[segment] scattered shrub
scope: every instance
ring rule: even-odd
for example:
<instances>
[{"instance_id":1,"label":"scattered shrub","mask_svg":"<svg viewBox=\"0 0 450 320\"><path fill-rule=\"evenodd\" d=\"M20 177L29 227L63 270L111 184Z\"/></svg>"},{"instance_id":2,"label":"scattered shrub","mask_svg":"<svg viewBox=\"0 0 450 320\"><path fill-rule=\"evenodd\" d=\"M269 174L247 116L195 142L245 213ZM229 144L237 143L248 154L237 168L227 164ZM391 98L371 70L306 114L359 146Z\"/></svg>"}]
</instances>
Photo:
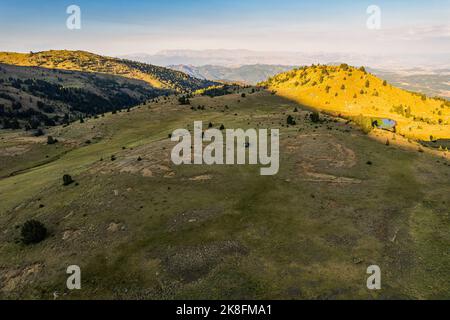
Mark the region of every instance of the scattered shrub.
<instances>
[{"instance_id":1,"label":"scattered shrub","mask_svg":"<svg viewBox=\"0 0 450 320\"><path fill-rule=\"evenodd\" d=\"M315 123L316 123L320 121L320 114L317 112L313 112L308 116L310 116L310 120Z\"/></svg>"},{"instance_id":2,"label":"scattered shrub","mask_svg":"<svg viewBox=\"0 0 450 320\"><path fill-rule=\"evenodd\" d=\"M70 175L66 174L63 177L63 185L66 186L67 186L74 182L74 181Z\"/></svg>"},{"instance_id":3,"label":"scattered shrub","mask_svg":"<svg viewBox=\"0 0 450 320\"><path fill-rule=\"evenodd\" d=\"M189 105L190 103L190 102L189 98L185 96L181 96L178 100L181 106L182 105Z\"/></svg>"},{"instance_id":4,"label":"scattered shrub","mask_svg":"<svg viewBox=\"0 0 450 320\"><path fill-rule=\"evenodd\" d=\"M287 124L290 125L296 125L296 122L294 118L290 115L287 117Z\"/></svg>"},{"instance_id":5,"label":"scattered shrub","mask_svg":"<svg viewBox=\"0 0 450 320\"><path fill-rule=\"evenodd\" d=\"M373 129L374 123L375 123L372 119L368 117L364 117L363 115L358 115L360 116L351 117L351 120L357 124L361 128L363 132L367 134L371 132Z\"/></svg>"},{"instance_id":6,"label":"scattered shrub","mask_svg":"<svg viewBox=\"0 0 450 320\"><path fill-rule=\"evenodd\" d=\"M44 240L47 236L47 230L43 223L40 222L35 220L28 220L23 224L21 228L21 232L22 242L27 245L31 244L35 244L40 242Z\"/></svg>"},{"instance_id":7,"label":"scattered shrub","mask_svg":"<svg viewBox=\"0 0 450 320\"><path fill-rule=\"evenodd\" d=\"M57 143L58 141L58 140L53 138L52 136L48 136L47 139L47 144L51 145Z\"/></svg>"},{"instance_id":8,"label":"scattered shrub","mask_svg":"<svg viewBox=\"0 0 450 320\"><path fill-rule=\"evenodd\" d=\"M349 67L348 64L343 63L343 64L340 65L340 67L343 71L347 71Z\"/></svg>"}]
</instances>

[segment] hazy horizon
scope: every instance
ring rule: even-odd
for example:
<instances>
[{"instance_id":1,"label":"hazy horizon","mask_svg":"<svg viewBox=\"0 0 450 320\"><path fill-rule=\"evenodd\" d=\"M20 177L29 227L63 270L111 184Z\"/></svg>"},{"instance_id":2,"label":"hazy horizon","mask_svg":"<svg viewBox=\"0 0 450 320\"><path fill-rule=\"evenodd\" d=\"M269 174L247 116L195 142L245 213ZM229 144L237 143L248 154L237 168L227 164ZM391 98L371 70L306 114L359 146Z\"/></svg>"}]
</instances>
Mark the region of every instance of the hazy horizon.
<instances>
[{"instance_id":1,"label":"hazy horizon","mask_svg":"<svg viewBox=\"0 0 450 320\"><path fill-rule=\"evenodd\" d=\"M418 1L361 1L357 3L348 0L337 2L324 0L311 3L290 0L272 1L224 1L220 0L206 1L172 1L168 3L135 0L125 1L64 1L46 0L38 2L24 0L20 1L0 0L0 50L21 52L42 51L53 49L83 50L110 56L117 56L143 53L153 55L159 52L169 50L249 50L259 52L301 52L307 54L322 53L384 57L417 56L433 61L436 55L446 55L450 53L450 24L447 19L450 14L450 0ZM81 30L69 30L65 24L69 16L66 12L68 6L74 4L81 8ZM377 5L380 9L380 29L370 30L366 24L371 15L366 12L369 5Z\"/></svg>"}]
</instances>

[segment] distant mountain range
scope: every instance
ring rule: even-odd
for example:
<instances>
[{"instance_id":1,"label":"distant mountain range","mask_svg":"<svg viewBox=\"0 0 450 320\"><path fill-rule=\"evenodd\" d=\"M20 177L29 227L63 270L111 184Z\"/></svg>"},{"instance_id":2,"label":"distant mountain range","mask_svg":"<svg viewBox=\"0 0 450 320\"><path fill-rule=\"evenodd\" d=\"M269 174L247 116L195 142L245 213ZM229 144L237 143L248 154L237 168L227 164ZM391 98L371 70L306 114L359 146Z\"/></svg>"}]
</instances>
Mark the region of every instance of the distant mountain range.
<instances>
[{"instance_id":1,"label":"distant mountain range","mask_svg":"<svg viewBox=\"0 0 450 320\"><path fill-rule=\"evenodd\" d=\"M367 69L379 77L388 81L393 85L411 91L424 93L429 96L439 96L450 100L450 69L433 69L412 68L408 69L389 70L379 69Z\"/></svg>"},{"instance_id":2,"label":"distant mountain range","mask_svg":"<svg viewBox=\"0 0 450 320\"><path fill-rule=\"evenodd\" d=\"M223 81L243 83L253 85L279 73L291 70L296 67L292 66L274 65L262 65L258 64L256 65L246 65L238 67L229 67L210 65L201 66L197 67L192 65L178 65L168 66L169 68L183 72L193 77L216 81Z\"/></svg>"},{"instance_id":3,"label":"distant mountain range","mask_svg":"<svg viewBox=\"0 0 450 320\"><path fill-rule=\"evenodd\" d=\"M417 66L437 69L450 67L450 55L437 53L433 56L409 55L390 55L388 56L380 54L358 54L335 52L294 52L272 51L230 50L220 49L218 50L166 50L151 54L140 53L121 56L121 58L134 60L161 66L178 65L191 65L196 66L213 65L229 67L236 67L246 65L264 64L265 65L295 65L328 64L332 62L346 63L358 66L370 66L374 68L390 69L419 67Z\"/></svg>"},{"instance_id":4,"label":"distant mountain range","mask_svg":"<svg viewBox=\"0 0 450 320\"><path fill-rule=\"evenodd\" d=\"M361 55L341 53L325 53L319 52L314 54L298 52L265 52L245 50L165 50L152 55L148 54L136 54L124 56L124 58L168 67L188 74L197 78L218 81L230 81L254 84L278 73L290 70L295 66L318 64L337 65L344 63L361 66L371 66L371 72L397 86L408 90L420 92L432 96L438 96L450 98L450 55L436 54L433 59L421 57L416 55L404 56Z\"/></svg>"}]
</instances>

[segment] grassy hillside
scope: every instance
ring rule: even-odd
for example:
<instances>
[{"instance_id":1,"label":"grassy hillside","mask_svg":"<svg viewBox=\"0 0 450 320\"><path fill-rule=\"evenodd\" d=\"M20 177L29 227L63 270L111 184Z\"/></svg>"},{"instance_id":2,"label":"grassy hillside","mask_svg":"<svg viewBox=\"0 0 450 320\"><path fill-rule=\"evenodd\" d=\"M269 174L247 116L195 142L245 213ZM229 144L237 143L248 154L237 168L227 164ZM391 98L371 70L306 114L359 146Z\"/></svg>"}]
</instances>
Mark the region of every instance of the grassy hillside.
<instances>
[{"instance_id":1,"label":"grassy hillside","mask_svg":"<svg viewBox=\"0 0 450 320\"><path fill-rule=\"evenodd\" d=\"M82 117L130 107L161 95L166 95L176 92L189 92L208 87L214 83L209 81L193 78L183 73L164 68L141 63L105 57L81 51L48 51L30 54L8 53L0 53L0 126L4 128L19 129L19 128L36 129L40 127L64 123Z\"/></svg>"},{"instance_id":2,"label":"grassy hillside","mask_svg":"<svg viewBox=\"0 0 450 320\"><path fill-rule=\"evenodd\" d=\"M397 132L407 137L424 140L445 139L450 138L450 102L443 99L429 98L422 94L413 93L397 88L367 72L363 69L358 69L344 64L340 66L318 66L304 67L274 76L261 84L279 95L313 108L347 116L361 116L371 118L383 118L392 119L397 122Z\"/></svg>"},{"instance_id":3,"label":"grassy hillside","mask_svg":"<svg viewBox=\"0 0 450 320\"><path fill-rule=\"evenodd\" d=\"M242 91L217 97L197 96L190 99L190 105L180 105L177 96L135 108L129 111L52 128L48 132L60 141L48 146L45 137L34 138L25 132L0 131L0 298L67 299L84 298L151 299L298 299L387 298L450 299L449 213L450 195L448 187L450 165L447 153L418 152L420 146L395 134L374 130L369 136L342 119L323 115L318 123L310 121L310 112L291 99L248 88L242 97ZM216 128L280 128L280 172L274 176L260 176L258 165L176 166L169 161L173 142L167 136L177 128L192 128L194 120L202 120L206 129L209 122ZM49 237L36 245L25 245L20 240L20 226L29 219L38 219L49 229ZM82 290L69 292L66 287L66 267L75 264L82 269ZM367 266L378 264L382 271L382 290L370 291L366 289ZM70 174L76 182L63 187L63 174ZM389 146L375 142L372 138L387 139L391 141ZM296 124L286 125L289 114Z\"/></svg>"},{"instance_id":4,"label":"grassy hillside","mask_svg":"<svg viewBox=\"0 0 450 320\"><path fill-rule=\"evenodd\" d=\"M144 81L156 88L169 89L180 91L187 91L196 90L211 85L211 82L190 77L184 73L148 64L97 55L89 52L81 51L53 50L28 54L5 52L0 52L0 63L9 64L20 66L39 67L46 68L111 74Z\"/></svg>"},{"instance_id":5,"label":"grassy hillside","mask_svg":"<svg viewBox=\"0 0 450 320\"><path fill-rule=\"evenodd\" d=\"M139 104L147 100L163 95L171 94L172 90L154 88L145 81L99 73L60 70L37 67L21 67L10 65L0 64L0 126L4 128L18 129L23 128L36 129L40 127L70 122L86 116L99 115L109 111L118 110Z\"/></svg>"}]
</instances>

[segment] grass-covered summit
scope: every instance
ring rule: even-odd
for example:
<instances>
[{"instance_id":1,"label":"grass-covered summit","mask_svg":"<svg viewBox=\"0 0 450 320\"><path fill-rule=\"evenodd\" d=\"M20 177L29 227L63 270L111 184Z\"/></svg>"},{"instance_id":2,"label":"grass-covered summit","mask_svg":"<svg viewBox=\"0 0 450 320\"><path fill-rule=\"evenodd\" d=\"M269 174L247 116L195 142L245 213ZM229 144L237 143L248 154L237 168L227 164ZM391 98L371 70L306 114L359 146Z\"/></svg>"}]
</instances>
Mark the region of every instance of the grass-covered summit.
<instances>
[{"instance_id":1,"label":"grass-covered summit","mask_svg":"<svg viewBox=\"0 0 450 320\"><path fill-rule=\"evenodd\" d=\"M314 65L295 69L275 76L260 84L282 96L313 108L347 116L357 116L392 119L397 122L397 132L408 137L424 140L440 138L445 139L450 137L450 102L444 99L428 97L422 94L410 92L393 86L381 79L367 72L363 67L359 68L352 67L346 64L342 64L338 66Z\"/></svg>"}]
</instances>

